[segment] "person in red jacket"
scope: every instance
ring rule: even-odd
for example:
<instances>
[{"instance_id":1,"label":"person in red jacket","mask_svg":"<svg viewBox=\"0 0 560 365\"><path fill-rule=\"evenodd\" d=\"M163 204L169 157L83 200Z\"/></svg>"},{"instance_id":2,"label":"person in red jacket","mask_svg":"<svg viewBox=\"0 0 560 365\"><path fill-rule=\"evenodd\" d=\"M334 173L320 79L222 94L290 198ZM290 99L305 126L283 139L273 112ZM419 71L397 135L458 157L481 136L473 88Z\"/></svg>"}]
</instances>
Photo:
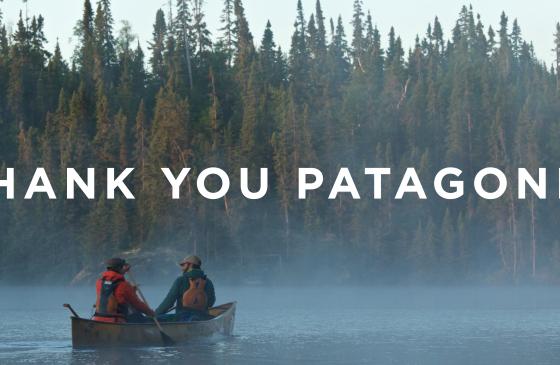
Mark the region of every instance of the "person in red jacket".
<instances>
[{"instance_id":1,"label":"person in red jacket","mask_svg":"<svg viewBox=\"0 0 560 365\"><path fill-rule=\"evenodd\" d=\"M96 282L97 297L96 306L96 311L92 320L103 322L114 323L125 323L128 321L140 322L142 317L138 312L143 313L150 317L155 315L154 311L136 295L136 288L125 280L124 274L130 269L130 265L123 259L117 258L107 260L107 269Z\"/></svg>"}]
</instances>

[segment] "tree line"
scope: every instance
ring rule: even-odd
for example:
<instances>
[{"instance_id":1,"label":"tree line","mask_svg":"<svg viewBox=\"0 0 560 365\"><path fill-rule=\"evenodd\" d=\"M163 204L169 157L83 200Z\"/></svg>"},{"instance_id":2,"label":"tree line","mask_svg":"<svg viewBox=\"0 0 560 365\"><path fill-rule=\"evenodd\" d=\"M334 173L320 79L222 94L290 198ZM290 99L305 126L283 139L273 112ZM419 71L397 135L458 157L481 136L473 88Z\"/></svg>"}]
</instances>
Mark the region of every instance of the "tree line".
<instances>
[{"instance_id":1,"label":"tree line","mask_svg":"<svg viewBox=\"0 0 560 365\"><path fill-rule=\"evenodd\" d=\"M22 15L10 34L0 16L0 158L3 178L7 167L17 168L16 186L27 186L36 167L45 167L55 189L65 187L66 168L76 168L83 176L88 167L136 168L130 181L136 200L107 200L102 192L95 201L78 196L76 200L24 199L20 190L15 200L0 203L0 279L29 281L57 277L67 278L117 252L136 250L147 252L163 249L195 251L217 265L250 269L251 262L272 255L282 259L284 270L307 274L319 266L330 266L335 275L367 283L418 282L422 283L552 281L560 277L559 200L540 200L534 194L518 201L511 191L498 201L483 201L467 186L464 197L455 201L410 199L356 200L344 193L335 200L326 200L328 184L302 201L297 198L297 172L300 167L318 167L332 183L341 166L357 172L357 184L372 188L362 173L365 167L388 167L397 172L413 166L427 182L445 165L461 168L466 180L488 165L510 173L518 168L558 170L560 158L560 23L552 33L557 62L548 66L536 57L531 43L523 38L520 25L502 12L498 28L486 27L471 7L463 6L451 34L446 36L437 17L407 51L393 26L385 36L360 0L354 0L350 27L340 18L326 18L319 0L309 16L298 0L290 49L284 50L276 44L270 21L258 41L252 35L241 0L224 0L220 32L212 36L205 22L204 0L179 0L167 9L157 11L148 50L143 49L127 22L116 32L110 0L86 1L74 32L79 41L71 59L65 61L57 44L52 54L45 48L44 17ZM229 172L233 187L238 184L240 167L250 168L250 181L258 182L259 168L270 167L269 192L264 200L249 201L234 189L221 201L207 200L194 193L197 173L214 165ZM161 167L192 169L182 189L183 199L173 201L167 181L162 178ZM558 176L548 176L549 196L558 196ZM394 191L399 180L388 177L383 189ZM96 176L96 191L104 192L105 180Z\"/></svg>"}]
</instances>

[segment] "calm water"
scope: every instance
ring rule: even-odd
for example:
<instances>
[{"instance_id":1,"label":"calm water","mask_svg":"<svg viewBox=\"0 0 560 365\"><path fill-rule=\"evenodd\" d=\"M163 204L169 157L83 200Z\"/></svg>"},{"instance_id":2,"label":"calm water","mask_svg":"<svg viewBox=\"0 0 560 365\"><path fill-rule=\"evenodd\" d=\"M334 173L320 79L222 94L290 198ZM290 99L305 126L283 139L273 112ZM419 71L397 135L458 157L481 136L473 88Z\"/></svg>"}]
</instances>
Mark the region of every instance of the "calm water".
<instances>
[{"instance_id":1,"label":"calm water","mask_svg":"<svg viewBox=\"0 0 560 365\"><path fill-rule=\"evenodd\" d=\"M341 289L334 288L306 289L219 288L217 300L221 303L236 299L239 303L234 336L229 338L214 338L193 343L181 348L153 348L112 351L80 351L71 349L70 324L67 312L60 305L69 301L83 317L90 313L94 294L91 289L75 288L0 288L0 364L29 363L94 364L155 364L159 363L222 364L345 364L350 363L383 364L560 364L560 289L485 288L481 289L377 289L373 288ZM143 288L149 300L156 304L164 293L164 288Z\"/></svg>"}]
</instances>

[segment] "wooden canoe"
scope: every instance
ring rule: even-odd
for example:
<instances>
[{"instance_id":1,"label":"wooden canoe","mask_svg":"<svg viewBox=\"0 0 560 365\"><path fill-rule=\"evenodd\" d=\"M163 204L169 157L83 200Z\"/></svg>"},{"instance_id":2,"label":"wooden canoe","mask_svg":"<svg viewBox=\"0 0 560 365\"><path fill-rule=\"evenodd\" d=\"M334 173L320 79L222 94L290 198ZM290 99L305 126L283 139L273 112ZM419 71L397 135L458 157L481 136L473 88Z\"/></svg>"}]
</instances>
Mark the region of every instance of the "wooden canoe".
<instances>
[{"instance_id":1,"label":"wooden canoe","mask_svg":"<svg viewBox=\"0 0 560 365\"><path fill-rule=\"evenodd\" d=\"M74 348L118 347L123 346L137 347L142 346L164 346L162 337L155 323L127 324L105 323L72 316L72 344ZM162 322L161 324L165 333L177 344L184 343L196 338L207 337L217 334L226 335L232 335L234 325L236 302L210 308L209 313L215 317L207 321L189 322Z\"/></svg>"}]
</instances>

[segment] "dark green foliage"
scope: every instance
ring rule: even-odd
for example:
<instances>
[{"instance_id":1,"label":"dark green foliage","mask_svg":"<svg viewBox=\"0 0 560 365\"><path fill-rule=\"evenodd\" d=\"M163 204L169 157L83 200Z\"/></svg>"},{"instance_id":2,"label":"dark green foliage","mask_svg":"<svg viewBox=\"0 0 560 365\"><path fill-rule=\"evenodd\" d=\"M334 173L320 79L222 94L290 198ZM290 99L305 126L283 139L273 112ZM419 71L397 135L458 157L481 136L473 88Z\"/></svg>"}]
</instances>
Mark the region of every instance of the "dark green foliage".
<instances>
[{"instance_id":1,"label":"dark green foliage","mask_svg":"<svg viewBox=\"0 0 560 365\"><path fill-rule=\"evenodd\" d=\"M234 0L224 0L224 6L222 14L220 20L223 25L220 30L222 34L217 45L219 50L225 54L228 61L228 66L232 65L231 64L231 60L235 51L235 45L237 41L236 36L236 23L234 19L235 15Z\"/></svg>"},{"instance_id":2,"label":"dark green foliage","mask_svg":"<svg viewBox=\"0 0 560 365\"><path fill-rule=\"evenodd\" d=\"M72 274L122 250L165 248L198 251L211 262L231 264L275 256L294 269L307 260L335 254L337 268L365 281L488 282L550 279L558 277L559 229L555 218L560 214L557 177L548 176L549 198L518 200L510 189L499 201L485 201L476 197L469 184L475 172L487 165L500 168L513 178L518 167L527 167L534 175L540 166L556 172L560 158L560 23L554 32L556 62L549 70L535 57L531 43L523 39L520 25L502 13L498 32L484 26L471 7L462 7L452 34L445 37L438 17L407 52L394 28L389 29L386 49L382 49L382 33L361 0L354 0L352 26L347 38L342 17L330 21L330 33L319 1L307 19L299 0L290 49L285 55L276 43L270 21L256 48L241 0L225 0L220 33L215 44L206 26L202 0L177 0L169 18L158 9L146 58L127 22L115 37L109 0L98 0L95 12L90 0L85 0L83 14L75 29L79 42L70 66L62 57L57 44L53 55L46 52L43 17L20 18L10 35L0 20L0 178L8 167L17 167L17 199L0 203L0 280L13 276L33 279L35 265L48 263L49 271ZM229 172L233 184L229 194L219 201L206 200L196 193L196 177L205 167L220 166ZM465 196L453 202L437 198L430 183L434 173L447 164L461 168L466 185ZM66 168L75 168L84 178L87 167L97 167L96 199L89 201L79 190L75 200L64 200ZM104 168L136 167L128 182L136 200L107 200ZM426 201L392 199L403 170L414 165L430 198ZM35 168L44 166L60 199L52 201L41 195L28 202L21 198ZM256 191L260 167L269 167L269 192L261 201L248 201L239 192L239 167L250 167L250 186ZM324 172L325 185L302 201L297 198L297 177L299 167L316 167ZM350 168L362 195L358 202L345 193L328 201L328 190L341 166ZM365 167L390 167L393 175L384 179L383 200L372 200L372 180L362 174ZM176 175L185 167L192 168L177 200L172 200L169 186L160 168L169 167Z\"/></svg>"},{"instance_id":3,"label":"dark green foliage","mask_svg":"<svg viewBox=\"0 0 560 365\"><path fill-rule=\"evenodd\" d=\"M94 22L95 61L95 78L97 82L103 82L104 85L109 86L113 80L113 75L117 61L116 46L113 34L113 25L114 21L112 15L110 7L110 0L100 0L98 2Z\"/></svg>"},{"instance_id":4,"label":"dark green foliage","mask_svg":"<svg viewBox=\"0 0 560 365\"><path fill-rule=\"evenodd\" d=\"M163 10L159 9L156 15L155 23L153 27L153 37L149 48L151 51L151 56L149 60L151 68L151 74L153 81L155 87L160 87L164 84L165 76L165 72L164 55L167 31L167 27Z\"/></svg>"}]
</instances>

